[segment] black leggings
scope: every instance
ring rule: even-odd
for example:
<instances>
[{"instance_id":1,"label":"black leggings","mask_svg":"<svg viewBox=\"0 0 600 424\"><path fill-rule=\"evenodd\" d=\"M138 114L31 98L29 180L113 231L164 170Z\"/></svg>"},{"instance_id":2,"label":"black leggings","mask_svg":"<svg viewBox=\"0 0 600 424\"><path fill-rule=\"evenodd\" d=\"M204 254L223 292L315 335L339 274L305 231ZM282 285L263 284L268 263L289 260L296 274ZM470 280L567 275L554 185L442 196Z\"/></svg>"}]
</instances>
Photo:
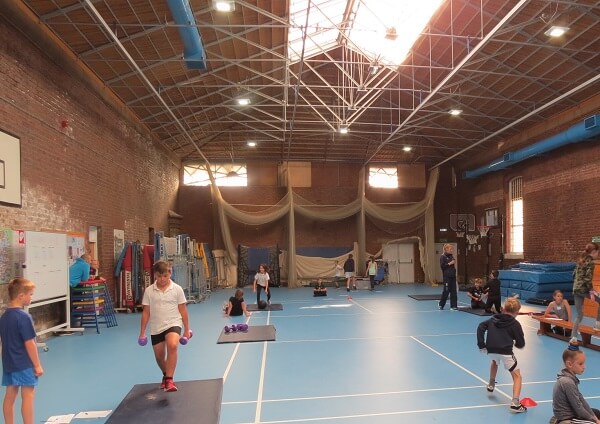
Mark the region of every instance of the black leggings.
<instances>
[{"instance_id":1,"label":"black leggings","mask_svg":"<svg viewBox=\"0 0 600 424\"><path fill-rule=\"evenodd\" d=\"M264 289L267 295L267 301L270 301L271 297L271 293L269 288L266 288L258 284L257 285L256 295L257 297L257 305L260 301L261 291L262 290Z\"/></svg>"},{"instance_id":2,"label":"black leggings","mask_svg":"<svg viewBox=\"0 0 600 424\"><path fill-rule=\"evenodd\" d=\"M492 306L494 306L496 310L496 313L501 313L501 297L494 298L488 297L488 298L485 305L485 310L489 312L490 311Z\"/></svg>"}]
</instances>

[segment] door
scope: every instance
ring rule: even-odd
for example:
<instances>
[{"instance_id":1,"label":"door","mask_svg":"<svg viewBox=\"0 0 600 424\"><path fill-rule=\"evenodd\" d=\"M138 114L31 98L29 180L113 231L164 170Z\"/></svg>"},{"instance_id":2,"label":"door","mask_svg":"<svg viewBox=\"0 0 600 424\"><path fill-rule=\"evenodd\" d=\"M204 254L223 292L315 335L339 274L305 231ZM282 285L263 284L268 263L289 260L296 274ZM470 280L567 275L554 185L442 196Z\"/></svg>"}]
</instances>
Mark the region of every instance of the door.
<instances>
[{"instance_id":1,"label":"door","mask_svg":"<svg viewBox=\"0 0 600 424\"><path fill-rule=\"evenodd\" d=\"M390 243L383 246L383 260L388 263L388 281L391 283L414 283L414 243Z\"/></svg>"}]
</instances>

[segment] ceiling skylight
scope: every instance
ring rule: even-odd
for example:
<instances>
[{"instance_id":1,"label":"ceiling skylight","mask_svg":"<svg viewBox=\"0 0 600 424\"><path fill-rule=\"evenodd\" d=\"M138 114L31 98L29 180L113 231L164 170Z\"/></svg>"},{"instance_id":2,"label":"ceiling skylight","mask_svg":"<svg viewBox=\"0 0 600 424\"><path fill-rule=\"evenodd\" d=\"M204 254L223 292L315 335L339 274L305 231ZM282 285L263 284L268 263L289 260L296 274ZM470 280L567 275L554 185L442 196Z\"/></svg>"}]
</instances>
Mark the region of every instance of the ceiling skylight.
<instances>
[{"instance_id":1,"label":"ceiling skylight","mask_svg":"<svg viewBox=\"0 0 600 424\"><path fill-rule=\"evenodd\" d=\"M310 57L338 46L338 40L348 37L349 41L348 45L355 50L363 53L374 63L391 66L398 66L403 62L415 41L426 27L433 14L445 0L310 0L306 41L304 51L304 58ZM303 28L306 24L306 19L309 0L291 0L290 8L291 14L290 21L291 25L288 35L288 58L294 62L300 60L303 43ZM347 10L351 4L354 10ZM355 17L351 21L349 17Z\"/></svg>"}]
</instances>

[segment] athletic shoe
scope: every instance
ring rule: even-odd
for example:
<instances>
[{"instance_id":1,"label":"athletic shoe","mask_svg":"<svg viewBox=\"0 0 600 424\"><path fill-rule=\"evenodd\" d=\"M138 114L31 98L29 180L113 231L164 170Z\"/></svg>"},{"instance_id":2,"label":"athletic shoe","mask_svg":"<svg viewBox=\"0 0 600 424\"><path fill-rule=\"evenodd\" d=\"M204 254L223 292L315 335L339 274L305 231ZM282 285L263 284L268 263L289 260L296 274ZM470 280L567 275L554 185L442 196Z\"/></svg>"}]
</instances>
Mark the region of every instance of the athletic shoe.
<instances>
[{"instance_id":1,"label":"athletic shoe","mask_svg":"<svg viewBox=\"0 0 600 424\"><path fill-rule=\"evenodd\" d=\"M438 308L439 310L443 310L444 308L445 307L438 304Z\"/></svg>"},{"instance_id":2,"label":"athletic shoe","mask_svg":"<svg viewBox=\"0 0 600 424\"><path fill-rule=\"evenodd\" d=\"M576 337L572 337L569 342L569 344L578 345L578 339Z\"/></svg>"},{"instance_id":3,"label":"athletic shoe","mask_svg":"<svg viewBox=\"0 0 600 424\"><path fill-rule=\"evenodd\" d=\"M160 386L160 389L163 389L164 391L165 387L166 377L163 376Z\"/></svg>"},{"instance_id":4,"label":"athletic shoe","mask_svg":"<svg viewBox=\"0 0 600 424\"><path fill-rule=\"evenodd\" d=\"M453 311L458 311L458 308L456 307L451 307L450 310Z\"/></svg>"},{"instance_id":5,"label":"athletic shoe","mask_svg":"<svg viewBox=\"0 0 600 424\"><path fill-rule=\"evenodd\" d=\"M509 409L511 411L509 412L518 413L522 413L527 411L527 408L523 405L519 403L518 405L511 405Z\"/></svg>"},{"instance_id":6,"label":"athletic shoe","mask_svg":"<svg viewBox=\"0 0 600 424\"><path fill-rule=\"evenodd\" d=\"M164 391L167 392L174 392L178 390L177 386L174 383L173 379L169 379L171 378L167 379L166 378Z\"/></svg>"},{"instance_id":7,"label":"athletic shoe","mask_svg":"<svg viewBox=\"0 0 600 424\"><path fill-rule=\"evenodd\" d=\"M353 289L353 290L357 290L357 288L354 284Z\"/></svg>"},{"instance_id":8,"label":"athletic shoe","mask_svg":"<svg viewBox=\"0 0 600 424\"><path fill-rule=\"evenodd\" d=\"M348 286L347 288L347 292L350 292L350 288Z\"/></svg>"},{"instance_id":9,"label":"athletic shoe","mask_svg":"<svg viewBox=\"0 0 600 424\"><path fill-rule=\"evenodd\" d=\"M495 387L495 382L491 383L489 383L486 388L489 393L490 391L490 393L494 391Z\"/></svg>"}]
</instances>

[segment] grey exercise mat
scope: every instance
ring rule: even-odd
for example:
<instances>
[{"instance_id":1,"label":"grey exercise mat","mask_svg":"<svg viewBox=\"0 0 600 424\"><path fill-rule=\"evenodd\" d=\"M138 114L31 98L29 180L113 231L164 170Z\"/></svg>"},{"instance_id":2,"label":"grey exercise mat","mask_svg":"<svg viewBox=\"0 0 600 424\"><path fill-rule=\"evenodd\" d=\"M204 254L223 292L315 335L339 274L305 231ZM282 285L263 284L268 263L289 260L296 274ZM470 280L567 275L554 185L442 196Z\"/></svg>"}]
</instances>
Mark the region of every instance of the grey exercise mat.
<instances>
[{"instance_id":1,"label":"grey exercise mat","mask_svg":"<svg viewBox=\"0 0 600 424\"><path fill-rule=\"evenodd\" d=\"M411 295L407 295L410 297L416 300L422 301L427 300L435 300L439 301L441 298L441 294L415 294Z\"/></svg>"},{"instance_id":2,"label":"grey exercise mat","mask_svg":"<svg viewBox=\"0 0 600 424\"><path fill-rule=\"evenodd\" d=\"M267 305L265 309L259 309L257 304L248 304L247 306L247 310L250 311L267 311L269 310L274 311L278 311L283 310L283 305L278 303L272 303L271 305Z\"/></svg>"},{"instance_id":3,"label":"grey exercise mat","mask_svg":"<svg viewBox=\"0 0 600 424\"><path fill-rule=\"evenodd\" d=\"M159 388L159 382L148 384L138 384L133 387L106 421L106 424L157 423L181 423L218 424L220 419L220 413L223 385L223 379L219 379L187 381L175 381L179 391L168 393Z\"/></svg>"},{"instance_id":4,"label":"grey exercise mat","mask_svg":"<svg viewBox=\"0 0 600 424\"><path fill-rule=\"evenodd\" d=\"M481 316L490 316L494 314L491 312L486 312L485 309L480 309L482 308L475 309L468 307L459 307L459 311L465 312L476 315Z\"/></svg>"},{"instance_id":5,"label":"grey exercise mat","mask_svg":"<svg viewBox=\"0 0 600 424\"><path fill-rule=\"evenodd\" d=\"M272 325L260 325L258 326L249 326L248 331L246 332L239 332L241 331L226 333L222 330L216 344L231 343L253 342L270 341L276 341L276 328Z\"/></svg>"}]
</instances>

